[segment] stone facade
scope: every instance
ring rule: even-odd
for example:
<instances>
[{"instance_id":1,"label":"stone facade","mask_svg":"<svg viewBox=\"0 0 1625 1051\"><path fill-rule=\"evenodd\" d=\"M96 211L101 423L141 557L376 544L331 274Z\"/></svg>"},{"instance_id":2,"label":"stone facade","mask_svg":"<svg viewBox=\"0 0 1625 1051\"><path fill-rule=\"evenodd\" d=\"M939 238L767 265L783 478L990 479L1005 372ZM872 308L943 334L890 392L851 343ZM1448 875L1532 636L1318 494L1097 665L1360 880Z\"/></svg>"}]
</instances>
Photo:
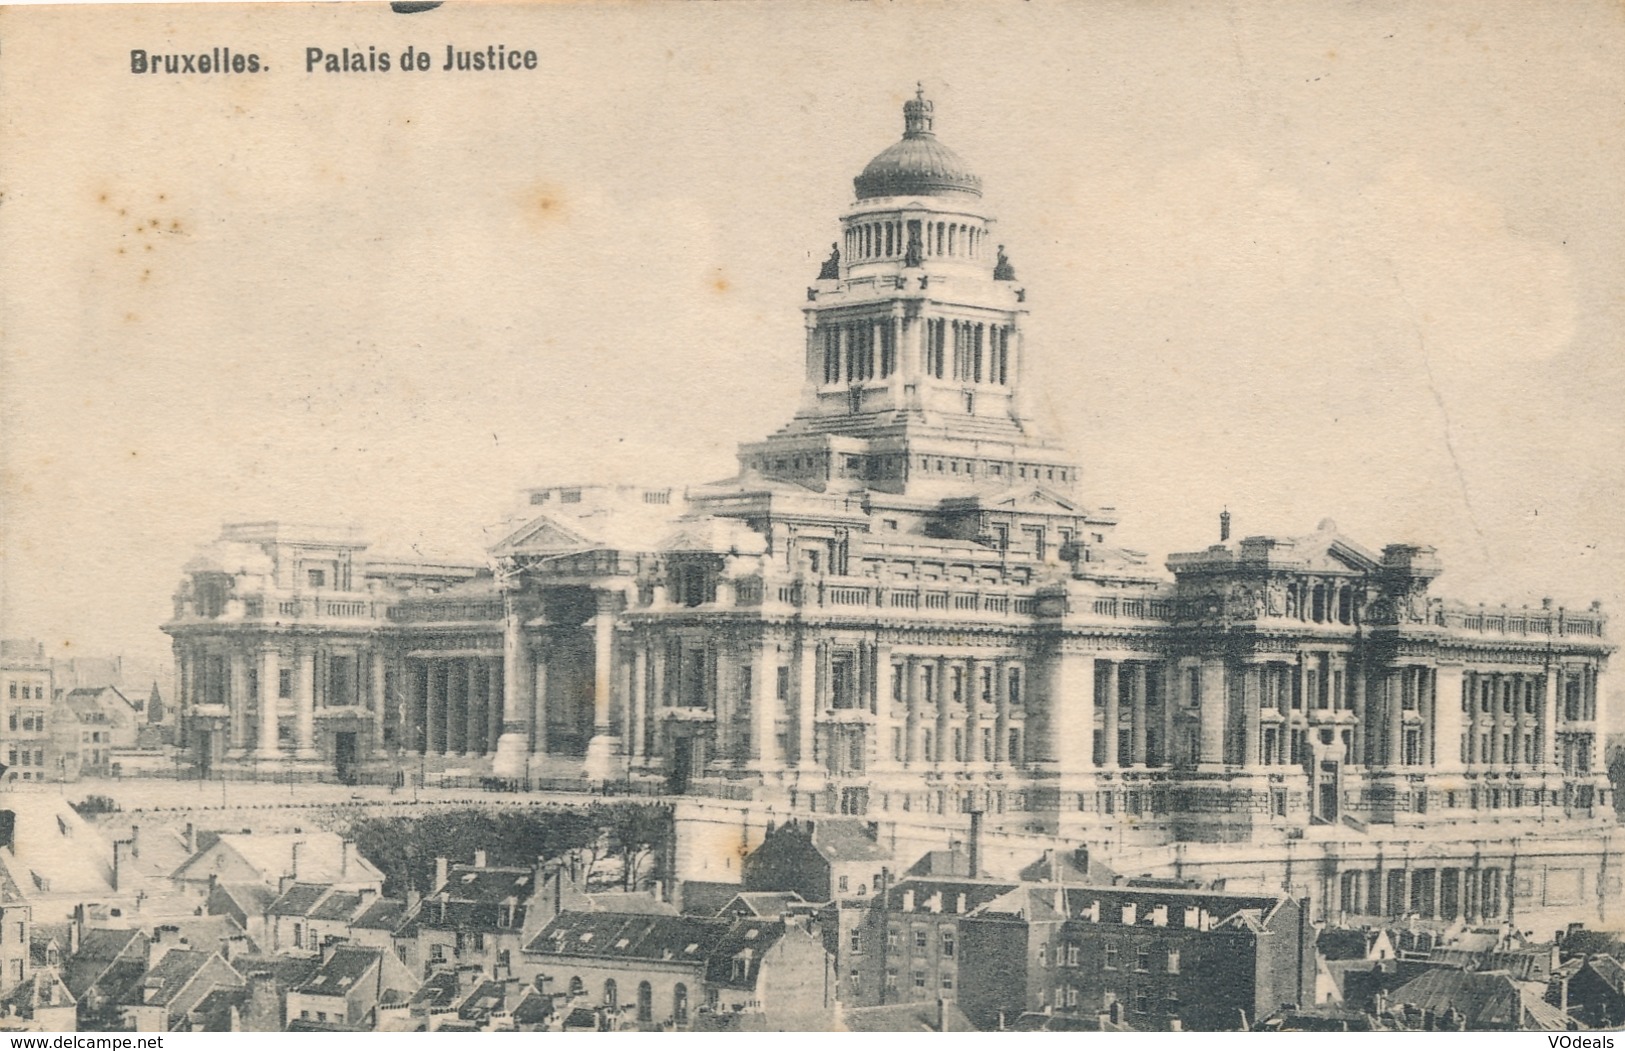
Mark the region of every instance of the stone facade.
<instances>
[{"instance_id":1,"label":"stone facade","mask_svg":"<svg viewBox=\"0 0 1625 1051\"><path fill-rule=\"evenodd\" d=\"M861 174L837 244L805 296L804 396L792 420L773 436L741 445L737 477L690 490L550 485L524 493L525 522L491 550L489 567L371 562L358 535L266 525L233 526L189 568L167 630L176 640L184 746L201 769L227 764L457 770L506 779L660 779L674 792L770 802L784 810L954 826L981 810L990 827L1152 852L1242 843L1290 852L1299 840L1349 842L1352 856L1377 839L1455 839L1594 835L1613 821L1600 755L1608 643L1600 609L1468 607L1434 595L1435 551L1406 543L1368 550L1326 521L1304 536L1232 539L1166 560L1172 579L1115 540L1116 513L1080 499L1078 466L1033 420L1023 335L1028 299L980 201L981 183L934 135L932 104L920 96L905 105L905 136ZM1332 853L1322 910L1385 914L1426 901L1436 914L1506 915L1512 878L1459 855L1427 886L1366 861L1345 880ZM1617 897L1618 878L1589 865L1574 893L1586 903Z\"/></svg>"}]
</instances>

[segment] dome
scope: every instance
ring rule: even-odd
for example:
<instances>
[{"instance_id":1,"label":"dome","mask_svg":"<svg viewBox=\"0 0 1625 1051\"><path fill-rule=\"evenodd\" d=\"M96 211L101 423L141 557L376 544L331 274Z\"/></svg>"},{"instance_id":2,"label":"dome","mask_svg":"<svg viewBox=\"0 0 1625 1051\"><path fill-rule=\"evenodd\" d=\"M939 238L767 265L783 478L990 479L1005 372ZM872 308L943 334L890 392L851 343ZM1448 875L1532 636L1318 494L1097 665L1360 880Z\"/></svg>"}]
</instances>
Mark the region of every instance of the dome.
<instances>
[{"instance_id":1,"label":"dome","mask_svg":"<svg viewBox=\"0 0 1625 1051\"><path fill-rule=\"evenodd\" d=\"M921 87L915 97L904 105L905 127L904 138L875 157L854 181L857 198L863 200L879 197L919 195L939 196L952 195L981 197L981 181L955 152L938 141L932 130L932 103L925 98Z\"/></svg>"}]
</instances>

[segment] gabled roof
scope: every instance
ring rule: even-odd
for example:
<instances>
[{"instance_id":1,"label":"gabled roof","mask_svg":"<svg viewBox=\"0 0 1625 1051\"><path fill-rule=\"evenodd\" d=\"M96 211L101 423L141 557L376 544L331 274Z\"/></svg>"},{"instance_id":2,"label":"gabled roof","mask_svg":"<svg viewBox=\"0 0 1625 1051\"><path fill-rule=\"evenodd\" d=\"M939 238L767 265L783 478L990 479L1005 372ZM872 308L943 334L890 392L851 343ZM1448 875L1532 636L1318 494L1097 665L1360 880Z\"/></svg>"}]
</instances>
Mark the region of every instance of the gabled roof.
<instances>
[{"instance_id":1,"label":"gabled roof","mask_svg":"<svg viewBox=\"0 0 1625 1051\"><path fill-rule=\"evenodd\" d=\"M1525 996L1508 975L1498 972L1472 972L1446 968L1432 968L1394 990L1390 998L1393 1005L1410 1004L1421 1010L1440 1014L1452 1008L1465 1017L1467 1030L1519 1029L1523 1026Z\"/></svg>"},{"instance_id":2,"label":"gabled roof","mask_svg":"<svg viewBox=\"0 0 1625 1051\"><path fill-rule=\"evenodd\" d=\"M381 950L368 947L342 945L335 948L310 977L297 987L296 991L302 994L341 997L346 995L355 983L361 980L380 964Z\"/></svg>"},{"instance_id":3,"label":"gabled roof","mask_svg":"<svg viewBox=\"0 0 1625 1051\"><path fill-rule=\"evenodd\" d=\"M363 899L362 894L346 891L334 891L322 899L306 916L311 920L322 920L345 921L350 919L360 907Z\"/></svg>"},{"instance_id":4,"label":"gabled roof","mask_svg":"<svg viewBox=\"0 0 1625 1051\"><path fill-rule=\"evenodd\" d=\"M706 981L711 985L736 989L755 989L763 956L786 935L785 923L748 918L736 921L712 947L706 967Z\"/></svg>"},{"instance_id":5,"label":"gabled roof","mask_svg":"<svg viewBox=\"0 0 1625 1051\"><path fill-rule=\"evenodd\" d=\"M887 846L882 846L870 832L867 823L857 819L837 819L825 818L814 823L811 839L812 843L822 856L834 863L850 861L882 861L892 859L892 851Z\"/></svg>"},{"instance_id":6,"label":"gabled roof","mask_svg":"<svg viewBox=\"0 0 1625 1051\"><path fill-rule=\"evenodd\" d=\"M168 1005L216 954L211 951L173 949L164 954L157 963L146 971L138 982L126 990L123 1002L128 1005Z\"/></svg>"},{"instance_id":7,"label":"gabled roof","mask_svg":"<svg viewBox=\"0 0 1625 1051\"><path fill-rule=\"evenodd\" d=\"M1370 930L1351 928L1325 928L1317 935L1316 948L1322 958L1328 961L1365 960L1378 933Z\"/></svg>"},{"instance_id":8,"label":"gabled roof","mask_svg":"<svg viewBox=\"0 0 1625 1051\"><path fill-rule=\"evenodd\" d=\"M544 995L533 988L529 988L513 1008L510 1015L515 1024L536 1025L543 1023L554 1014L552 997Z\"/></svg>"},{"instance_id":9,"label":"gabled roof","mask_svg":"<svg viewBox=\"0 0 1625 1051\"><path fill-rule=\"evenodd\" d=\"M34 970L27 979L10 988L0 1000L1 1013L16 1014L26 1018L33 1018L38 1010L77 1006L76 1000L55 969L44 968Z\"/></svg>"},{"instance_id":10,"label":"gabled roof","mask_svg":"<svg viewBox=\"0 0 1625 1051\"><path fill-rule=\"evenodd\" d=\"M727 920L697 917L583 912L566 910L556 917L524 947L524 952L571 957L619 959L704 964L712 949L728 931L731 925Z\"/></svg>"},{"instance_id":11,"label":"gabled roof","mask_svg":"<svg viewBox=\"0 0 1625 1051\"><path fill-rule=\"evenodd\" d=\"M1601 954L1590 957L1585 967L1595 973L1600 980L1617 993L1625 996L1625 969L1618 960L1608 954Z\"/></svg>"},{"instance_id":12,"label":"gabled roof","mask_svg":"<svg viewBox=\"0 0 1625 1051\"><path fill-rule=\"evenodd\" d=\"M214 893L224 896L248 917L260 916L266 913L279 896L272 888L260 883L234 883L217 883Z\"/></svg>"},{"instance_id":13,"label":"gabled roof","mask_svg":"<svg viewBox=\"0 0 1625 1051\"><path fill-rule=\"evenodd\" d=\"M304 917L331 892L331 887L325 884L305 883L291 884L272 904L267 911L270 915Z\"/></svg>"},{"instance_id":14,"label":"gabled roof","mask_svg":"<svg viewBox=\"0 0 1625 1051\"><path fill-rule=\"evenodd\" d=\"M416 1008L422 1007L430 1010L453 1007L459 999L458 975L452 971L437 971L429 976L412 995L409 1002L411 1007Z\"/></svg>"},{"instance_id":15,"label":"gabled roof","mask_svg":"<svg viewBox=\"0 0 1625 1051\"><path fill-rule=\"evenodd\" d=\"M914 877L900 881L887 890L884 907L892 911L920 913L969 914L992 902L1004 897L1018 887L1015 882L961 878Z\"/></svg>"},{"instance_id":16,"label":"gabled roof","mask_svg":"<svg viewBox=\"0 0 1625 1051\"><path fill-rule=\"evenodd\" d=\"M257 973L268 974L281 989L293 988L303 983L322 964L319 957L293 956L262 954L248 954L235 957L231 960L232 968L247 979Z\"/></svg>"},{"instance_id":17,"label":"gabled roof","mask_svg":"<svg viewBox=\"0 0 1625 1051\"><path fill-rule=\"evenodd\" d=\"M171 879L193 882L206 881L211 874L211 859L215 850L231 851L263 881L274 886L281 877L294 875L294 847L299 846L298 878L301 882L339 884L382 882L384 874L352 847L346 852L345 841L336 833L321 831L288 833L222 834L215 843L198 851L172 874Z\"/></svg>"},{"instance_id":18,"label":"gabled roof","mask_svg":"<svg viewBox=\"0 0 1625 1051\"><path fill-rule=\"evenodd\" d=\"M394 931L400 924L406 913L406 903L402 900L390 898L379 898L372 903L360 916L353 920L351 926L358 929Z\"/></svg>"},{"instance_id":19,"label":"gabled roof","mask_svg":"<svg viewBox=\"0 0 1625 1051\"><path fill-rule=\"evenodd\" d=\"M748 891L737 894L718 912L718 916L747 914L770 919L777 918L798 906L804 907L809 904L797 892L759 891Z\"/></svg>"},{"instance_id":20,"label":"gabled roof","mask_svg":"<svg viewBox=\"0 0 1625 1051\"><path fill-rule=\"evenodd\" d=\"M412 911L395 931L400 936L413 937L420 928L446 930L499 932L521 930L527 921L527 906L536 889L535 872L527 868L458 866L451 867L446 880Z\"/></svg>"}]
</instances>

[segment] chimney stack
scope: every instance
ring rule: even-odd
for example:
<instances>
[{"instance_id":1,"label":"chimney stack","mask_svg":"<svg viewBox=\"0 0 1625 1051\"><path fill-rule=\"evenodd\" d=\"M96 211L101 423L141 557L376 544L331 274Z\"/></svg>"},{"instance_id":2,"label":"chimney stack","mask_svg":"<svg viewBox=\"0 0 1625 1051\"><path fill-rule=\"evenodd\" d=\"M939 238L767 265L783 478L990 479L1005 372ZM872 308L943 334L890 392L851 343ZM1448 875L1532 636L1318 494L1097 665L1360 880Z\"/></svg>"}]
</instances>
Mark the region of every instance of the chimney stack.
<instances>
[{"instance_id":1,"label":"chimney stack","mask_svg":"<svg viewBox=\"0 0 1625 1051\"><path fill-rule=\"evenodd\" d=\"M342 880L348 878L348 871L350 864L350 858L353 847L351 842L347 839L343 839L341 843L340 870L339 875Z\"/></svg>"},{"instance_id":2,"label":"chimney stack","mask_svg":"<svg viewBox=\"0 0 1625 1051\"><path fill-rule=\"evenodd\" d=\"M189 822L185 826L184 834L185 846L188 856L195 854L197 849L196 842L196 830L193 823Z\"/></svg>"},{"instance_id":3,"label":"chimney stack","mask_svg":"<svg viewBox=\"0 0 1625 1051\"><path fill-rule=\"evenodd\" d=\"M140 837L139 839L140 827L138 824L132 824L131 828L130 839L131 848L130 852L133 859L140 857Z\"/></svg>"},{"instance_id":4,"label":"chimney stack","mask_svg":"<svg viewBox=\"0 0 1625 1051\"><path fill-rule=\"evenodd\" d=\"M474 852L473 864L475 868L483 869L487 867L488 856L486 849L476 849Z\"/></svg>"},{"instance_id":5,"label":"chimney stack","mask_svg":"<svg viewBox=\"0 0 1625 1051\"><path fill-rule=\"evenodd\" d=\"M448 859L443 856L438 856L435 861L435 888L437 889L445 885L448 879L449 871Z\"/></svg>"},{"instance_id":6,"label":"chimney stack","mask_svg":"<svg viewBox=\"0 0 1625 1051\"><path fill-rule=\"evenodd\" d=\"M293 881L297 882L300 878L301 861L305 845L304 841L296 841L292 844L291 853L291 870L290 875Z\"/></svg>"},{"instance_id":7,"label":"chimney stack","mask_svg":"<svg viewBox=\"0 0 1625 1051\"><path fill-rule=\"evenodd\" d=\"M1221 512L1220 519L1220 542L1228 541L1230 536L1231 522L1231 516L1227 508Z\"/></svg>"}]
</instances>

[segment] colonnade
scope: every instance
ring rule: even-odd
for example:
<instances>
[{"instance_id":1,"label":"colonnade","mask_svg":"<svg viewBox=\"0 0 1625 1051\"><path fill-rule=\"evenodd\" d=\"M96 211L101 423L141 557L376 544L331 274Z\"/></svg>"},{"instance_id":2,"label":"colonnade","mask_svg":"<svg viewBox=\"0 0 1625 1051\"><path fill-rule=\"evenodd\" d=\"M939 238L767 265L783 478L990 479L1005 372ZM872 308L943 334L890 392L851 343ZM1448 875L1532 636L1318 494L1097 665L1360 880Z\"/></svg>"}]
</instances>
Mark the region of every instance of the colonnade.
<instances>
[{"instance_id":1,"label":"colonnade","mask_svg":"<svg viewBox=\"0 0 1625 1051\"><path fill-rule=\"evenodd\" d=\"M1511 903L1506 868L1496 865L1477 867L1404 865L1343 871L1329 889L1333 897L1326 910L1328 915L1399 917L1414 916L1424 919L1477 921L1499 919L1508 915Z\"/></svg>"}]
</instances>

